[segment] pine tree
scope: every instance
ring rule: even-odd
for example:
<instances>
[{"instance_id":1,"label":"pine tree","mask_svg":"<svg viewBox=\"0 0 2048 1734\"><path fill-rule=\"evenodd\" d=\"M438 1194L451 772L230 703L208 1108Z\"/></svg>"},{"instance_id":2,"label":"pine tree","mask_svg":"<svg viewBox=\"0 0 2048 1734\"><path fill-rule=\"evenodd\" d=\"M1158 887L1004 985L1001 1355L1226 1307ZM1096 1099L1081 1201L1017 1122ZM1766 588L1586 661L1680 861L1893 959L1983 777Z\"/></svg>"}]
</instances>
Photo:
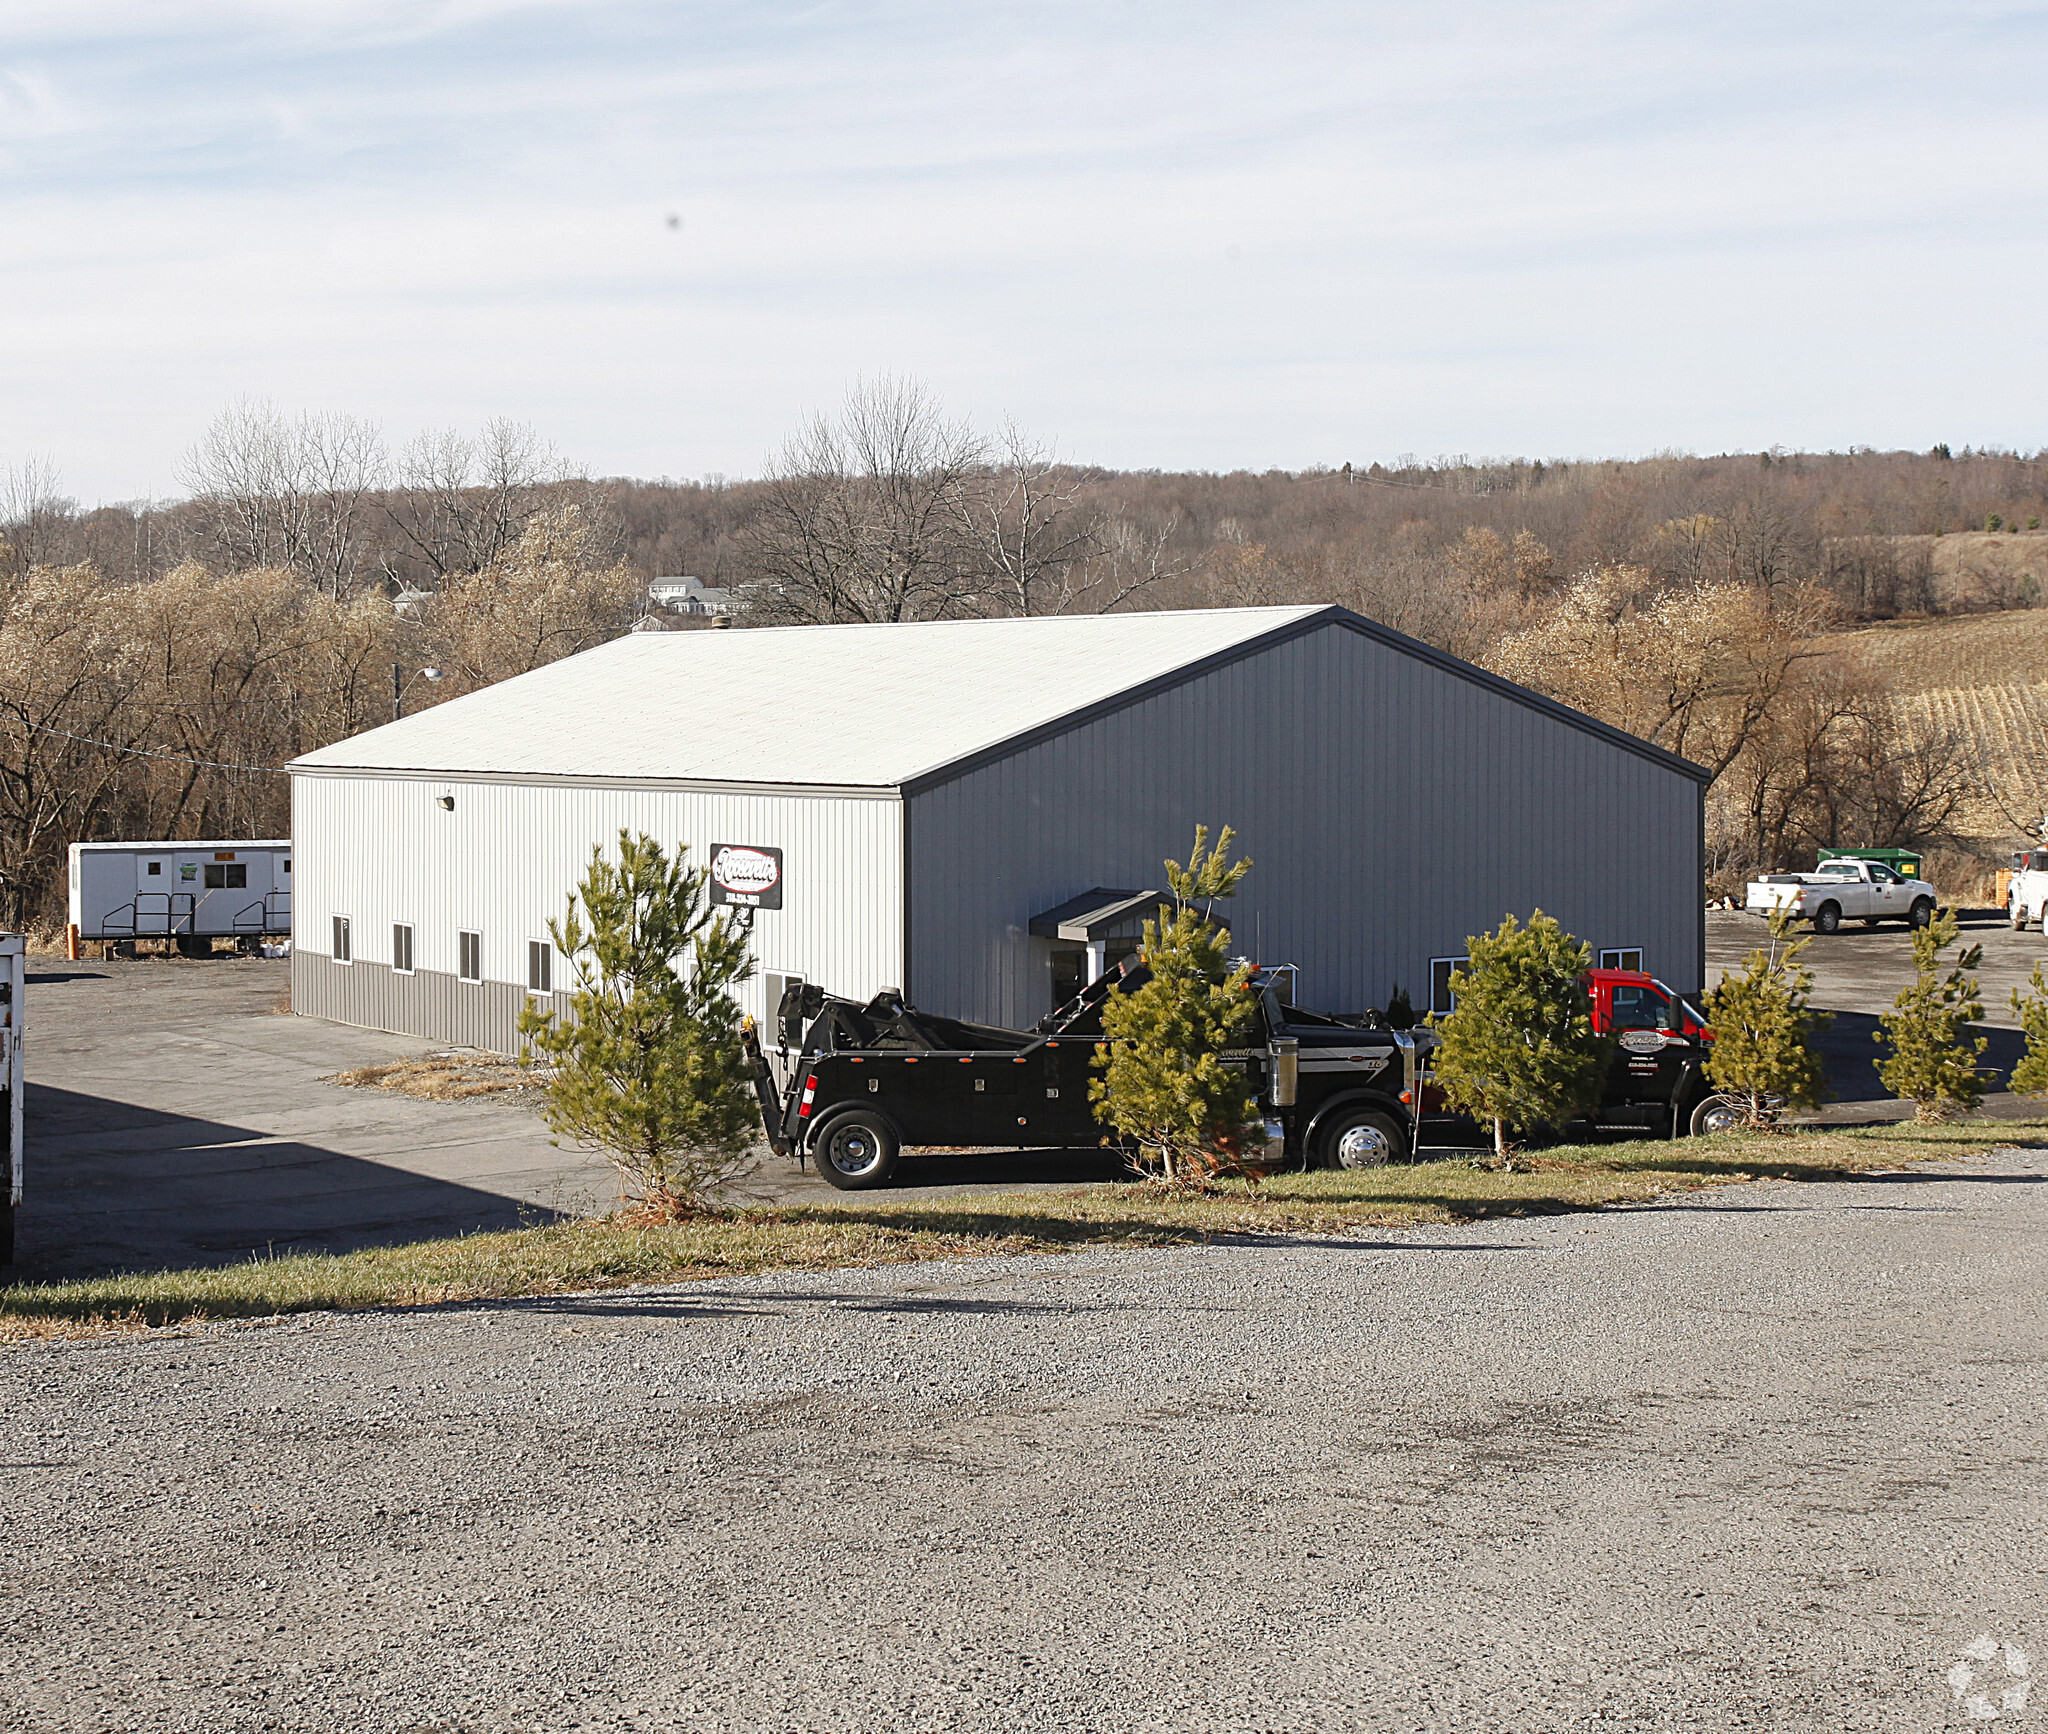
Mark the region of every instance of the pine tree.
<instances>
[{"instance_id":1,"label":"pine tree","mask_svg":"<svg viewBox=\"0 0 2048 1734\"><path fill-rule=\"evenodd\" d=\"M1613 1055L1613 1040L1594 1031L1585 975L1591 964L1590 950L1539 909L1524 929L1510 913L1495 933L1468 939L1469 960L1450 976L1456 1006L1448 1015L1430 1020L1438 1035L1432 1075L1453 1106L1493 1125L1496 1154L1506 1156L1508 1127L1523 1133L1540 1126L1560 1127L1600 1101Z\"/></svg>"},{"instance_id":2,"label":"pine tree","mask_svg":"<svg viewBox=\"0 0 2048 1734\"><path fill-rule=\"evenodd\" d=\"M2011 1075L2010 1088L2014 1093L2029 1096L2048 1095L2048 979L2044 979L2042 964L2036 962L2030 980L2030 992L2023 996L2017 989L2010 994L2012 1007L2020 1019L2026 1042L2026 1052Z\"/></svg>"},{"instance_id":3,"label":"pine tree","mask_svg":"<svg viewBox=\"0 0 2048 1734\"><path fill-rule=\"evenodd\" d=\"M1242 1166L1250 1149L1254 1104L1246 1069L1226 1064L1221 1056L1240 1039L1253 1016L1249 964L1232 969L1228 962L1229 931L1212 920L1207 905L1233 895L1251 862L1226 863L1234 833L1226 826L1210 851L1207 826L1197 826L1188 864L1164 863L1175 906L1170 920L1146 921L1141 955L1151 977L1133 993L1111 995L1103 1008L1104 1040L1093 1061L1101 1073L1089 1090L1097 1118L1136 1147L1142 1161L1169 1183L1190 1184Z\"/></svg>"},{"instance_id":4,"label":"pine tree","mask_svg":"<svg viewBox=\"0 0 2048 1734\"><path fill-rule=\"evenodd\" d=\"M1985 1016L1974 971L1982 959L1980 944L1965 949L1945 975L1941 973L1941 956L1959 937L1959 918L1952 907L1941 910L1929 925L1910 934L1918 973L1915 983L1896 996L1893 1011L1882 1016L1876 1040L1891 1044L1891 1057L1873 1062L1885 1087L1897 1097L1915 1102L1918 1120L1936 1121L1977 1108L1983 1093L1977 1065L1988 1043L1986 1037L1966 1038L1967 1027Z\"/></svg>"},{"instance_id":5,"label":"pine tree","mask_svg":"<svg viewBox=\"0 0 2048 1734\"><path fill-rule=\"evenodd\" d=\"M686 845L671 860L653 838L620 831L616 865L597 849L563 920L549 925L555 945L575 967L577 982L566 1021L529 1006L519 1017L520 1034L555 1063L545 1113L557 1134L602 1149L618 1171L627 1201L656 1220L675 1220L707 1210L744 1161L758 1128L751 1080L739 1035L741 1013L731 990L753 973L744 934L707 904L708 870L688 866Z\"/></svg>"},{"instance_id":6,"label":"pine tree","mask_svg":"<svg viewBox=\"0 0 2048 1734\"><path fill-rule=\"evenodd\" d=\"M1785 1107L1817 1107L1825 1094L1825 1065L1809 1043L1812 1034L1832 1021L1829 1014L1812 1011L1808 1002L1814 977L1798 960L1813 936L1790 939L1791 913L1782 909L1771 916L1771 945L1749 953L1741 973L1730 973L1705 998L1705 1011L1714 1035L1705 1071L1716 1090L1741 1100L1750 1126L1768 1127Z\"/></svg>"}]
</instances>

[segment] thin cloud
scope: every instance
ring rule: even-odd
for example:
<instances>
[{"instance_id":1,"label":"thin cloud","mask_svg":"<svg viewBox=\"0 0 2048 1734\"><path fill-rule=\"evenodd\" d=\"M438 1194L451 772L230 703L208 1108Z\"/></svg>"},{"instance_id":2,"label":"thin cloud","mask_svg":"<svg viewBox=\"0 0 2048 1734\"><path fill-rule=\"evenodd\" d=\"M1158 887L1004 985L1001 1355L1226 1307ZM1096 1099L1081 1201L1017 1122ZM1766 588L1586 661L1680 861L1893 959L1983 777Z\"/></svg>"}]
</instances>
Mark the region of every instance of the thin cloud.
<instances>
[{"instance_id":1,"label":"thin cloud","mask_svg":"<svg viewBox=\"0 0 2048 1734\"><path fill-rule=\"evenodd\" d=\"M2042 442L2031 287L2043 266L2042 8L1641 3L1276 5L798 6L462 3L32 7L0 3L10 56L0 67L1 352L18 410L7 438L57 453L74 491L108 497L165 490L176 455L221 404L246 395L379 417L395 432L502 412L533 421L598 472L750 472L797 417L862 371L922 374L957 410L991 422L1011 411L1082 459L1133 465L1293 465L1421 450L1629 451L1767 443L1927 442L1930 427L2019 444Z\"/></svg>"}]
</instances>

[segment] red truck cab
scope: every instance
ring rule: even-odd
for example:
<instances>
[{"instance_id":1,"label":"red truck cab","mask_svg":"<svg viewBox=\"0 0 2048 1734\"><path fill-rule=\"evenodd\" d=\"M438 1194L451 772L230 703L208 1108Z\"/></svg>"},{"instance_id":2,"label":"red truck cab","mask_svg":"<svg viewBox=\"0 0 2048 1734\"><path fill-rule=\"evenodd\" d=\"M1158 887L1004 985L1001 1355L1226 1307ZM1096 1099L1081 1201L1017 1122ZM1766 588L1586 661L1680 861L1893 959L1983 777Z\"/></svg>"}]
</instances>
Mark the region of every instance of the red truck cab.
<instances>
[{"instance_id":1,"label":"red truck cab","mask_svg":"<svg viewBox=\"0 0 2048 1734\"><path fill-rule=\"evenodd\" d=\"M1713 1035L1698 1007L1645 972L1595 969L1586 976L1595 1031L1616 1037L1616 1053L1599 1117L1603 1123L1643 1123L1675 1135L1702 1129L1691 1123L1712 1092L1703 1070Z\"/></svg>"},{"instance_id":2,"label":"red truck cab","mask_svg":"<svg viewBox=\"0 0 2048 1734\"><path fill-rule=\"evenodd\" d=\"M1585 976L1595 1031L1616 1037L1616 1050L1603 1101L1591 1118L1604 1125L1633 1126L1674 1137L1719 1128L1716 1105L1720 1103L1703 1071L1713 1034L1695 1003L1644 972L1596 969ZM1449 1113L1440 1091L1432 1085L1425 1088L1424 1110L1433 1117Z\"/></svg>"}]
</instances>

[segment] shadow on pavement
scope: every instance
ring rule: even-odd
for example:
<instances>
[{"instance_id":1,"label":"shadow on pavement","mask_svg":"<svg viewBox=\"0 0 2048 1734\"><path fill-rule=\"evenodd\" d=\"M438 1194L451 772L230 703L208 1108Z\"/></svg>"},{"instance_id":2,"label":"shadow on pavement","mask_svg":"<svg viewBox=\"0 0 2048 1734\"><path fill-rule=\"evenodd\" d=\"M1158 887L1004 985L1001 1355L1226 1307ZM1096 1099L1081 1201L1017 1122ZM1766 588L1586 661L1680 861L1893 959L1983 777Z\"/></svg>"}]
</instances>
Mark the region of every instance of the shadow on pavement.
<instances>
[{"instance_id":1,"label":"shadow on pavement","mask_svg":"<svg viewBox=\"0 0 2048 1734\"><path fill-rule=\"evenodd\" d=\"M1832 1024L1817 1033L1812 1044L1824 1059L1831 1101L1839 1103L1862 1103L1894 1100L1881 1084L1873 1062L1889 1056L1889 1046L1878 1041L1879 1019L1873 1014L1835 1010ZM1996 1075L1995 1082L1987 1078L1988 1090L2003 1090L2025 1050L2025 1037L2019 1030L1982 1026L1978 1032L1988 1041L1980 1065Z\"/></svg>"},{"instance_id":2,"label":"shadow on pavement","mask_svg":"<svg viewBox=\"0 0 2048 1734\"><path fill-rule=\"evenodd\" d=\"M16 1282L231 1264L271 1253L338 1252L556 1220L559 1213L498 1194L230 1123L160 1111L30 1082L25 1099L26 1196L19 1214L17 1262L4 1275Z\"/></svg>"}]
</instances>

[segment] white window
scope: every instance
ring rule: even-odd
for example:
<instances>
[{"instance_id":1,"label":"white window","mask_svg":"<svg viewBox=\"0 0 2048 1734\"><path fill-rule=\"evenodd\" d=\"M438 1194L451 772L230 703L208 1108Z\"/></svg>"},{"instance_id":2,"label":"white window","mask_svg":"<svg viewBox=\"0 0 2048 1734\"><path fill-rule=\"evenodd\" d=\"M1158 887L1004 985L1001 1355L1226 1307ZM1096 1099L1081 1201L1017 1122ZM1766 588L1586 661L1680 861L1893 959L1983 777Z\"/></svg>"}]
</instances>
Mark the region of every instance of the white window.
<instances>
[{"instance_id":1,"label":"white window","mask_svg":"<svg viewBox=\"0 0 2048 1734\"><path fill-rule=\"evenodd\" d=\"M531 940L527 943L527 990L536 994L552 993L552 964L554 949L550 942Z\"/></svg>"},{"instance_id":2,"label":"white window","mask_svg":"<svg viewBox=\"0 0 2048 1734\"><path fill-rule=\"evenodd\" d=\"M1643 973L1643 952L1641 948L1619 948L1604 950L1599 953L1599 968L1603 970L1614 970L1637 973Z\"/></svg>"},{"instance_id":3,"label":"white window","mask_svg":"<svg viewBox=\"0 0 2048 1734\"><path fill-rule=\"evenodd\" d=\"M784 972L765 972L764 978L766 1022L775 1028L782 1046L800 1047L802 1043L802 1018L799 1011L793 1011L790 1018L780 1020L780 1009L788 989L804 987L806 979L803 975Z\"/></svg>"},{"instance_id":4,"label":"white window","mask_svg":"<svg viewBox=\"0 0 2048 1734\"><path fill-rule=\"evenodd\" d=\"M331 954L335 962L346 964L352 962L352 934L350 917L336 914L332 919L332 941Z\"/></svg>"},{"instance_id":5,"label":"white window","mask_svg":"<svg viewBox=\"0 0 2048 1734\"><path fill-rule=\"evenodd\" d=\"M1434 1015L1445 1015L1454 1009L1455 999L1449 984L1453 971L1469 964L1469 955L1431 959L1430 964L1430 1012Z\"/></svg>"},{"instance_id":6,"label":"white window","mask_svg":"<svg viewBox=\"0 0 2048 1734\"><path fill-rule=\"evenodd\" d=\"M394 972L409 974L414 973L414 932L410 925L394 924L392 931L392 965Z\"/></svg>"},{"instance_id":7,"label":"white window","mask_svg":"<svg viewBox=\"0 0 2048 1734\"><path fill-rule=\"evenodd\" d=\"M482 979L481 950L481 934L473 931L458 931L458 979L467 982L480 983Z\"/></svg>"}]
</instances>

